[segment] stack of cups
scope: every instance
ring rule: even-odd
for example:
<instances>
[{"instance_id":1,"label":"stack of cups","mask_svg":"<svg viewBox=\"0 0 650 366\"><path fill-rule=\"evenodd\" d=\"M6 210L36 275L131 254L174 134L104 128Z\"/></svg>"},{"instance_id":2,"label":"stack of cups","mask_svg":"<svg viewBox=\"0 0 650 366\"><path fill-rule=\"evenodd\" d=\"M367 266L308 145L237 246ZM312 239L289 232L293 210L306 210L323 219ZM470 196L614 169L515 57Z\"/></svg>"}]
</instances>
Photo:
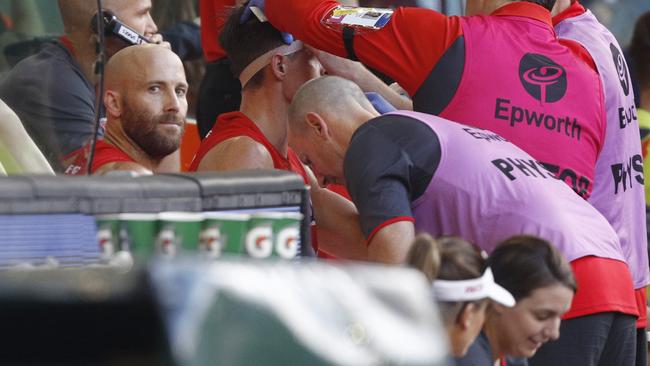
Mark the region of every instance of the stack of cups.
<instances>
[{"instance_id":1,"label":"stack of cups","mask_svg":"<svg viewBox=\"0 0 650 366\"><path fill-rule=\"evenodd\" d=\"M135 260L142 263L154 256L172 258L181 252L192 253L198 252L207 258L216 259L225 254L260 258L278 257L284 259L294 259L300 255L300 228L303 215L296 212L237 213L231 212L188 213L182 212L166 212L158 214L124 214L97 216L98 238L102 262L108 262L119 252L130 252Z\"/></svg>"}]
</instances>

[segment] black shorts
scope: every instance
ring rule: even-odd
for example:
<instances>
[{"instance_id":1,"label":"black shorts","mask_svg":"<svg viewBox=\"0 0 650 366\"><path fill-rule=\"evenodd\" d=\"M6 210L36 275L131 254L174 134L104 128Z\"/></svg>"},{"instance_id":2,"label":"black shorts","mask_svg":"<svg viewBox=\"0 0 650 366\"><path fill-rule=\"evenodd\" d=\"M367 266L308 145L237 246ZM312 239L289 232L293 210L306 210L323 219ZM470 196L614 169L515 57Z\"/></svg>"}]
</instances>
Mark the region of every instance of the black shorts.
<instances>
[{"instance_id":1,"label":"black shorts","mask_svg":"<svg viewBox=\"0 0 650 366\"><path fill-rule=\"evenodd\" d=\"M636 366L637 338L636 317L619 313L608 312L595 314L563 321L560 328L560 339L550 342L541 347L535 356L529 360L529 366Z\"/></svg>"}]
</instances>

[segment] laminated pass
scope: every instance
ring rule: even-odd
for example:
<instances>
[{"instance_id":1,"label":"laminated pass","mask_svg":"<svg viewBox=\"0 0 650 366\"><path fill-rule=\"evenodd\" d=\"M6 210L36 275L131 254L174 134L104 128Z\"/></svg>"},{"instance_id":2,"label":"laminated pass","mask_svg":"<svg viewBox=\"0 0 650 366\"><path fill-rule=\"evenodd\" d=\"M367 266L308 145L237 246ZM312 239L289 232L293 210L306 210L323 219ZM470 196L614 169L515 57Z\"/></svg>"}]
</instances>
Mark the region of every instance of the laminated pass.
<instances>
[{"instance_id":1,"label":"laminated pass","mask_svg":"<svg viewBox=\"0 0 650 366\"><path fill-rule=\"evenodd\" d=\"M390 20L394 12L392 9L355 7L343 6L338 6L326 15L322 22L326 26L332 29L339 30L348 27L355 29L356 33L382 29Z\"/></svg>"}]
</instances>

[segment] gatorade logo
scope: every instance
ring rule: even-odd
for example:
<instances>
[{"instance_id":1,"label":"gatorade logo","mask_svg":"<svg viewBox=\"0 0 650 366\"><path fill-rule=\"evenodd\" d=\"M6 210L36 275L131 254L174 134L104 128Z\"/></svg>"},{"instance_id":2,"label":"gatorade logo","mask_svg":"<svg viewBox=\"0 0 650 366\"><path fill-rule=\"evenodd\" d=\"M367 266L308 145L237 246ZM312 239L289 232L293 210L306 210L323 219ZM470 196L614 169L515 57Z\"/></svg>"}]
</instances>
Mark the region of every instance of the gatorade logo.
<instances>
[{"instance_id":1,"label":"gatorade logo","mask_svg":"<svg viewBox=\"0 0 650 366\"><path fill-rule=\"evenodd\" d=\"M281 258L288 259L294 259L298 254L300 243L300 233L298 227L290 227L284 229L277 234L276 245L276 251Z\"/></svg>"},{"instance_id":2,"label":"gatorade logo","mask_svg":"<svg viewBox=\"0 0 650 366\"><path fill-rule=\"evenodd\" d=\"M97 232L97 238L100 250L100 256L104 259L110 259L115 253L115 248L113 242L112 234L110 230L111 229L103 228Z\"/></svg>"},{"instance_id":3,"label":"gatorade logo","mask_svg":"<svg viewBox=\"0 0 650 366\"><path fill-rule=\"evenodd\" d=\"M610 48L613 58L613 60L617 70L618 78L624 92L625 96L628 96L630 92L630 80L628 71L626 63L624 58L619 49L611 42Z\"/></svg>"},{"instance_id":4,"label":"gatorade logo","mask_svg":"<svg viewBox=\"0 0 650 366\"><path fill-rule=\"evenodd\" d=\"M221 256L223 245L223 238L220 231L219 227L209 227L202 232L200 236L200 248L203 253L209 258L217 258Z\"/></svg>"},{"instance_id":5,"label":"gatorade logo","mask_svg":"<svg viewBox=\"0 0 650 366\"><path fill-rule=\"evenodd\" d=\"M253 229L246 235L246 250L249 256L259 259L268 257L272 254L273 248L273 232L271 226L261 226Z\"/></svg>"},{"instance_id":6,"label":"gatorade logo","mask_svg":"<svg viewBox=\"0 0 650 366\"><path fill-rule=\"evenodd\" d=\"M177 238L173 229L169 228L164 228L159 234L157 240L157 246L158 252L161 256L171 258L175 257L176 253Z\"/></svg>"},{"instance_id":7,"label":"gatorade logo","mask_svg":"<svg viewBox=\"0 0 650 366\"><path fill-rule=\"evenodd\" d=\"M524 56L520 62L519 71L520 79L525 90L534 98L543 103L551 103L556 102L562 99L566 93L567 87L567 76L564 68L547 57L542 55L529 53Z\"/></svg>"}]
</instances>

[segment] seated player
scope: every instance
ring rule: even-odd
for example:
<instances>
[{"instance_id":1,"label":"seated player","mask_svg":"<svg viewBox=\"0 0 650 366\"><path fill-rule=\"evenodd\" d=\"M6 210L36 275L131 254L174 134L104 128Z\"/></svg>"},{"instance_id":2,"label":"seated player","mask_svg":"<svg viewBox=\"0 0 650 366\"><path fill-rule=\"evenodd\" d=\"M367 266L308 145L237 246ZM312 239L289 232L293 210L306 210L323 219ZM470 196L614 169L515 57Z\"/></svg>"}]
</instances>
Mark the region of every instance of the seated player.
<instances>
[{"instance_id":1,"label":"seated player","mask_svg":"<svg viewBox=\"0 0 650 366\"><path fill-rule=\"evenodd\" d=\"M166 163L165 158L176 153L179 149L186 122L187 105L186 94L188 87L182 62L173 52L166 47L158 45L143 45L129 47L115 54L107 64L106 73L106 91L104 96L107 118L105 138L97 142L91 172L96 175L103 175L115 171L125 171L140 175L180 171L180 166ZM81 155L65 172L70 175L85 175L89 156L87 146L86 153Z\"/></svg>"},{"instance_id":2,"label":"seated player","mask_svg":"<svg viewBox=\"0 0 650 366\"><path fill-rule=\"evenodd\" d=\"M297 89L308 80L321 76L325 71L313 51L298 40L287 45L281 33L267 23L260 22L255 18L241 25L240 18L244 8L239 7L230 15L221 33L221 43L231 61L234 75L238 76L243 86L240 111L221 114L212 130L202 142L189 171L219 171L257 169L276 169L292 171L302 176L306 182L310 182L309 175L298 158L288 146L287 141L288 126L287 111L290 102ZM312 181L311 197L318 229L316 233L315 248L340 258L364 260L366 256L365 247L359 245L362 236L353 219L339 221L338 217L356 216L356 210L352 204L341 199L330 191L319 187L316 182ZM353 234L340 239L335 232L347 226L346 232L356 231L356 239ZM339 59L327 58L327 62L338 63ZM331 215L333 211L341 215ZM337 220L330 223L330 219Z\"/></svg>"}]
</instances>

